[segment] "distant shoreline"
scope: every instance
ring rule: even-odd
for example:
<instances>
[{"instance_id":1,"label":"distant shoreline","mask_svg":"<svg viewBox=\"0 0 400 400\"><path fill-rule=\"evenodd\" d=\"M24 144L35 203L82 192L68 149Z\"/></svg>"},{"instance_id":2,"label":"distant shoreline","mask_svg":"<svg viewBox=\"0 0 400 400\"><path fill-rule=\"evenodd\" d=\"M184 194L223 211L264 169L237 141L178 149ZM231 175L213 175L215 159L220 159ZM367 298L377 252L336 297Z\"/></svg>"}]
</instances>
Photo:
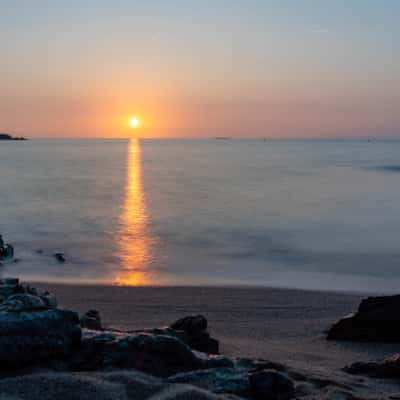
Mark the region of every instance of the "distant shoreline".
<instances>
[{"instance_id":1,"label":"distant shoreline","mask_svg":"<svg viewBox=\"0 0 400 400\"><path fill-rule=\"evenodd\" d=\"M23 141L28 140L24 137L14 137L8 134L4 133L0 133L0 140L9 141Z\"/></svg>"}]
</instances>

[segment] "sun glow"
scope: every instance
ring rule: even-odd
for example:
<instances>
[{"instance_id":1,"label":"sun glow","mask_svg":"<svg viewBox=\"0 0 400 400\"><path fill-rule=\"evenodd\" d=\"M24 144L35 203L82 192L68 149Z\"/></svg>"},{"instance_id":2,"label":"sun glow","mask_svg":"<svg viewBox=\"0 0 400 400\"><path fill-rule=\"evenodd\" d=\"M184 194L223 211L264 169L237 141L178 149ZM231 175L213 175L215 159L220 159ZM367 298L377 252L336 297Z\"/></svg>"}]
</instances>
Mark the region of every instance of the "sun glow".
<instances>
[{"instance_id":1,"label":"sun glow","mask_svg":"<svg viewBox=\"0 0 400 400\"><path fill-rule=\"evenodd\" d=\"M138 127L140 123L137 117L132 117L134 118L131 118L129 122L129 126L132 128L136 128Z\"/></svg>"}]
</instances>

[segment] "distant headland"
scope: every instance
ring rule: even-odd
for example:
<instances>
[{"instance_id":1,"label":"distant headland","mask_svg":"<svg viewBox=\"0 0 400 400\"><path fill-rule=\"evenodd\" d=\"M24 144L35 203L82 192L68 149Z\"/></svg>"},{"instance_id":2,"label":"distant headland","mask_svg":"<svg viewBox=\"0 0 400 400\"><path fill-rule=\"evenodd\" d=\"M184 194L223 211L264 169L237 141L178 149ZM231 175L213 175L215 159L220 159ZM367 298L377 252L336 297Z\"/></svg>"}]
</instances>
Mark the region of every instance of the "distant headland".
<instances>
[{"instance_id":1,"label":"distant headland","mask_svg":"<svg viewBox=\"0 0 400 400\"><path fill-rule=\"evenodd\" d=\"M11 135L4 133L0 133L0 140L27 140L26 138L22 137L12 137Z\"/></svg>"}]
</instances>

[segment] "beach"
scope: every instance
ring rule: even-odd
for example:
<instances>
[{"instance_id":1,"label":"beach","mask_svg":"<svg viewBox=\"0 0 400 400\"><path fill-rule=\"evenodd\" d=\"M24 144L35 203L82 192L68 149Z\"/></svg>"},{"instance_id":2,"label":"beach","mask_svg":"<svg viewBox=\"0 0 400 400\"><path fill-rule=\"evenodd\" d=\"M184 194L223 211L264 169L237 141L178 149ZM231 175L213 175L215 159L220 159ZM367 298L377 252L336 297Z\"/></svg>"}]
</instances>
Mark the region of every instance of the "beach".
<instances>
[{"instance_id":1,"label":"beach","mask_svg":"<svg viewBox=\"0 0 400 400\"><path fill-rule=\"evenodd\" d=\"M327 331L345 315L357 309L365 294L245 287L133 287L36 283L34 287L10 278L2 281L1 294L15 292L3 301L0 316L0 356L2 360L0 378L0 398L20 400L75 399L120 399L167 400L172 399L205 400L260 399L349 400L398 399L398 359L390 367L381 360L389 360L398 350L398 344L366 343L327 340ZM379 303L397 301L395 296L369 298ZM344 368L351 365L352 371Z\"/></svg>"},{"instance_id":2,"label":"beach","mask_svg":"<svg viewBox=\"0 0 400 400\"><path fill-rule=\"evenodd\" d=\"M99 310L104 327L131 330L167 326L182 316L202 314L208 319L209 329L212 335L220 340L220 353L232 357L264 358L301 368L336 371L353 362L386 358L399 351L399 345L339 342L326 341L325 331L340 318L356 310L360 301L366 295L328 292L260 288L244 288L178 287L134 287L34 284L39 288L48 289L57 296L61 308L76 310L80 315L91 309Z\"/></svg>"}]
</instances>

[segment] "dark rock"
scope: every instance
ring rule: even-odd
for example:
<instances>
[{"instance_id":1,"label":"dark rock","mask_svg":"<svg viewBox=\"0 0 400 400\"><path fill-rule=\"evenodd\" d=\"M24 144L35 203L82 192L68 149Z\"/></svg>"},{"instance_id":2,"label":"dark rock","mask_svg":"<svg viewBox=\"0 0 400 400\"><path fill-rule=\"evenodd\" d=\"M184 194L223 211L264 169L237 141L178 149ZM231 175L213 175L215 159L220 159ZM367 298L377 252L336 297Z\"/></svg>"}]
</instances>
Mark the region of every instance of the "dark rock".
<instances>
[{"instance_id":1,"label":"dark rock","mask_svg":"<svg viewBox=\"0 0 400 400\"><path fill-rule=\"evenodd\" d=\"M344 368L344 371L350 374L361 375L366 375L371 377L382 378L400 378L400 354L396 354L396 355L392 357L381 362L360 362L354 363Z\"/></svg>"},{"instance_id":2,"label":"dark rock","mask_svg":"<svg viewBox=\"0 0 400 400\"><path fill-rule=\"evenodd\" d=\"M0 280L0 311L11 311L15 312L53 308L57 308L57 301L55 297L48 292L39 293L35 288L28 286L21 285L18 279L14 278L9 278Z\"/></svg>"},{"instance_id":3,"label":"dark rock","mask_svg":"<svg viewBox=\"0 0 400 400\"><path fill-rule=\"evenodd\" d=\"M195 352L197 356L203 359L203 364L204 364L203 368L213 368L230 367L234 367L234 364L232 360L224 356L215 355L211 355L202 353Z\"/></svg>"},{"instance_id":4,"label":"dark rock","mask_svg":"<svg viewBox=\"0 0 400 400\"><path fill-rule=\"evenodd\" d=\"M0 305L0 311L16 312L38 310L42 310L48 308L45 302L38 296L27 294L15 294L10 296L6 299Z\"/></svg>"},{"instance_id":5,"label":"dark rock","mask_svg":"<svg viewBox=\"0 0 400 400\"><path fill-rule=\"evenodd\" d=\"M117 400L128 399L125 386L116 384L102 377L80 376L76 374L64 373L41 372L27 375L21 375L0 380L0 399L5 400L54 400L58 399L67 400Z\"/></svg>"},{"instance_id":6,"label":"dark rock","mask_svg":"<svg viewBox=\"0 0 400 400\"><path fill-rule=\"evenodd\" d=\"M182 338L190 347L196 350L208 353L215 354L219 353L219 341L209 336L211 335L207 331L207 321L205 317L201 315L195 316L188 316L180 319L173 323L170 328L178 332L183 332L184 334Z\"/></svg>"},{"instance_id":7,"label":"dark rock","mask_svg":"<svg viewBox=\"0 0 400 400\"><path fill-rule=\"evenodd\" d=\"M0 140L5 140L22 141L28 140L26 138L22 137L14 137L8 134L4 133L0 133Z\"/></svg>"},{"instance_id":8,"label":"dark rock","mask_svg":"<svg viewBox=\"0 0 400 400\"><path fill-rule=\"evenodd\" d=\"M78 371L93 371L98 370L104 367L104 342L98 340L82 339L79 346L69 359L68 361L68 365L71 370Z\"/></svg>"},{"instance_id":9,"label":"dark rock","mask_svg":"<svg viewBox=\"0 0 400 400\"><path fill-rule=\"evenodd\" d=\"M14 256L14 250L13 246L4 242L2 235L0 235L0 259L12 259Z\"/></svg>"},{"instance_id":10,"label":"dark rock","mask_svg":"<svg viewBox=\"0 0 400 400\"><path fill-rule=\"evenodd\" d=\"M65 358L71 354L73 349L79 344L81 336L81 331L77 314L71 311L57 310L42 310L44 311L24 312L0 312L0 368L3 369L16 368L14 369L22 368L30 364L35 364L55 359Z\"/></svg>"},{"instance_id":11,"label":"dark rock","mask_svg":"<svg viewBox=\"0 0 400 400\"><path fill-rule=\"evenodd\" d=\"M4 300L8 297L14 294L18 293L19 287L19 280L16 278L6 278L0 280L0 301Z\"/></svg>"},{"instance_id":12,"label":"dark rock","mask_svg":"<svg viewBox=\"0 0 400 400\"><path fill-rule=\"evenodd\" d=\"M39 296L45 303L47 308L54 309L56 309L58 305L58 303L56 297L50 293L46 291L46 292L39 294ZM32 288L33 289L36 291L36 289Z\"/></svg>"},{"instance_id":13,"label":"dark rock","mask_svg":"<svg viewBox=\"0 0 400 400\"><path fill-rule=\"evenodd\" d=\"M202 332L207 330L207 321L205 317L201 315L195 316L187 316L180 319L173 323L170 327L175 330L180 330L184 331L188 334L195 335Z\"/></svg>"},{"instance_id":14,"label":"dark rock","mask_svg":"<svg viewBox=\"0 0 400 400\"><path fill-rule=\"evenodd\" d=\"M232 361L225 357L211 356L193 351L180 339L172 336L145 332L123 333L124 332L84 330L81 345L70 360L70 368L78 370L91 370L108 367L135 369L148 373L155 376L165 377L179 373L200 369L227 367L233 367Z\"/></svg>"},{"instance_id":15,"label":"dark rock","mask_svg":"<svg viewBox=\"0 0 400 400\"><path fill-rule=\"evenodd\" d=\"M367 342L369 341L384 342L396 342L400 341L400 314L398 311L400 308L400 294L393 296L370 297L362 301L356 313L340 320L331 327L327 336L327 340L343 340Z\"/></svg>"},{"instance_id":16,"label":"dark rock","mask_svg":"<svg viewBox=\"0 0 400 400\"><path fill-rule=\"evenodd\" d=\"M234 394L243 397L249 397L249 380L247 372L245 370L233 368L213 368L215 369L198 370L174 375L167 379L169 383L181 383L190 384L209 390L214 393L220 394L225 393Z\"/></svg>"},{"instance_id":17,"label":"dark rock","mask_svg":"<svg viewBox=\"0 0 400 400\"><path fill-rule=\"evenodd\" d=\"M288 377L281 373L271 370L265 370L250 374L249 379L251 396L256 400L288 400L294 398L295 394L295 387L293 382Z\"/></svg>"},{"instance_id":18,"label":"dark rock","mask_svg":"<svg viewBox=\"0 0 400 400\"><path fill-rule=\"evenodd\" d=\"M286 367L283 364L262 359L239 358L236 362L237 367L244 368L251 372L255 372L268 369L273 369L279 371L286 371Z\"/></svg>"},{"instance_id":19,"label":"dark rock","mask_svg":"<svg viewBox=\"0 0 400 400\"><path fill-rule=\"evenodd\" d=\"M63 253L54 253L53 255L58 262L62 263L66 262L66 259Z\"/></svg>"},{"instance_id":20,"label":"dark rock","mask_svg":"<svg viewBox=\"0 0 400 400\"><path fill-rule=\"evenodd\" d=\"M101 323L100 315L98 311L96 310L90 310L82 316L80 321L81 323L81 327L89 329L97 330L101 330L103 329Z\"/></svg>"},{"instance_id":21,"label":"dark rock","mask_svg":"<svg viewBox=\"0 0 400 400\"><path fill-rule=\"evenodd\" d=\"M0 279L0 285L6 285L15 286L19 284L19 279L17 278L3 278L5 279Z\"/></svg>"},{"instance_id":22,"label":"dark rock","mask_svg":"<svg viewBox=\"0 0 400 400\"><path fill-rule=\"evenodd\" d=\"M8 244L7 243L4 249L4 252L3 257L7 259L12 259L14 256L14 249L12 245Z\"/></svg>"},{"instance_id":23,"label":"dark rock","mask_svg":"<svg viewBox=\"0 0 400 400\"><path fill-rule=\"evenodd\" d=\"M31 287L28 285L23 288L25 289L24 292L26 293L34 295L38 295L38 292L36 288L32 287Z\"/></svg>"},{"instance_id":24,"label":"dark rock","mask_svg":"<svg viewBox=\"0 0 400 400\"><path fill-rule=\"evenodd\" d=\"M110 332L98 333L92 333L95 331L85 331L81 346L85 354L77 354L80 357L79 364L75 358L74 363L80 365L80 369L84 370L93 368L93 356L98 357L98 362L104 367L133 368L150 374L156 376L168 376L179 372L191 370L204 367L205 362L192 351L188 346L178 339L170 336L146 334L126 334ZM90 365L86 369L86 363Z\"/></svg>"}]
</instances>

